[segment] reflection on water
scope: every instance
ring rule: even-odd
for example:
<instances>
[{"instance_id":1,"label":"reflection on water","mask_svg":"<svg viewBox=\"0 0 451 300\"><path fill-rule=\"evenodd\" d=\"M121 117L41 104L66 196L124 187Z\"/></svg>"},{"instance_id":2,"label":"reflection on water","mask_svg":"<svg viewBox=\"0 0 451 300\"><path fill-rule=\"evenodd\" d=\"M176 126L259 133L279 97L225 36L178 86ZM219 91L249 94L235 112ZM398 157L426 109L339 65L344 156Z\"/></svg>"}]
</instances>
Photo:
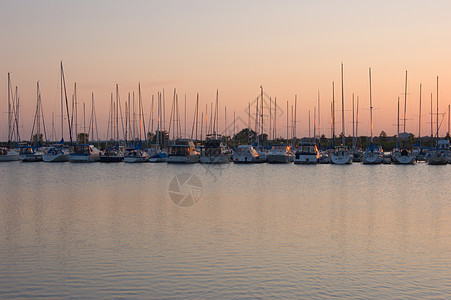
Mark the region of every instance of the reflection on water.
<instances>
[{"instance_id":1,"label":"reflection on water","mask_svg":"<svg viewBox=\"0 0 451 300\"><path fill-rule=\"evenodd\" d=\"M451 288L451 223L450 218L451 188L448 183L451 167L420 164L413 166L368 166L357 164L346 166L325 165L309 166L285 165L230 165L221 170L205 168L201 165L184 166L160 164L56 164L12 162L1 164L0 239L0 298L33 298L46 297L109 298L113 297L140 298L268 298L355 297L362 298L447 297ZM175 176L182 173L195 174L202 182L202 196L194 206L182 207L176 205L169 199L168 188Z\"/></svg>"}]
</instances>

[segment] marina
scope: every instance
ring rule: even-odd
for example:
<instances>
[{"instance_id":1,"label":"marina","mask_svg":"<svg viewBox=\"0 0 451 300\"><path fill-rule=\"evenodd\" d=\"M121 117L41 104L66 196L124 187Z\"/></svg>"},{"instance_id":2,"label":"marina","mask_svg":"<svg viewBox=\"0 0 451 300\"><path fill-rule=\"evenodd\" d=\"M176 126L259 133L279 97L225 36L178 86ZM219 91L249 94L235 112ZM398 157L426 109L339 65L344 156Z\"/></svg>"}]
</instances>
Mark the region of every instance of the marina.
<instances>
[{"instance_id":1,"label":"marina","mask_svg":"<svg viewBox=\"0 0 451 300\"><path fill-rule=\"evenodd\" d=\"M44 1L0 1L0 240L0 299L375 299L451 299L451 38L451 1L209 1L205 0L167 1L48 0Z\"/></svg>"}]
</instances>

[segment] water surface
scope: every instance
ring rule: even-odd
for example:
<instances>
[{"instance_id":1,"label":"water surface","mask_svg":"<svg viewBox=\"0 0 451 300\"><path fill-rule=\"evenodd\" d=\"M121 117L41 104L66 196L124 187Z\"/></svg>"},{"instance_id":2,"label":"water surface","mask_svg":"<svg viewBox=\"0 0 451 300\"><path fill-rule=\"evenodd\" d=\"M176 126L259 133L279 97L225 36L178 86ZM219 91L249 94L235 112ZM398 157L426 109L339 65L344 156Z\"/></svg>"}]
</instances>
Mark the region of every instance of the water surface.
<instances>
[{"instance_id":1,"label":"water surface","mask_svg":"<svg viewBox=\"0 0 451 300\"><path fill-rule=\"evenodd\" d=\"M0 298L111 298L115 297L172 299L217 298L351 298L449 298L451 289L451 166L432 166L422 163L412 166L386 165L370 166L358 164L347 166L325 165L310 166L284 165L228 165L221 168L202 165L130 164L110 164L30 163L13 162L0 164ZM198 201L194 206L182 207L171 201L168 191L171 180L183 173L193 175L201 181L201 189L196 190ZM191 192L189 187L184 186L179 193Z\"/></svg>"}]
</instances>

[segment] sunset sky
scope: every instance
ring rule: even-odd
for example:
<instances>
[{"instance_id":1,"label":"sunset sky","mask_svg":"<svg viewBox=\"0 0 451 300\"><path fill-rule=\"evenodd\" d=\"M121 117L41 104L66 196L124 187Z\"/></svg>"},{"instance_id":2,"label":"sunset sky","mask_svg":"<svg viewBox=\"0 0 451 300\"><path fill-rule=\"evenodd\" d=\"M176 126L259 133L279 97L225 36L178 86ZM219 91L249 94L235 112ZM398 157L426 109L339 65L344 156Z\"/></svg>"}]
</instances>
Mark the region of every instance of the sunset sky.
<instances>
[{"instance_id":1,"label":"sunset sky","mask_svg":"<svg viewBox=\"0 0 451 300\"><path fill-rule=\"evenodd\" d=\"M297 94L297 133L299 137L308 135L308 111L313 112L319 90L321 101L321 127L326 136L330 136L330 103L332 99L332 81L335 81L336 119L341 123L341 94L340 63L344 63L345 122L347 135L352 135L352 92L360 98L360 114L359 135L370 134L368 68L372 67L372 82L375 135L384 130L391 135L396 133L397 97L401 97L403 110L405 74L408 70L407 131L418 134L419 83L423 85L422 136L429 133L431 92L436 106L436 77L439 76L439 111L447 114L451 98L451 3L447 1L203 1L0 1L0 109L3 115L0 125L0 140L7 139L7 73L11 72L13 84L18 86L21 104L21 137L29 139L36 100L36 81L40 81L47 131L51 129L51 116L54 111L56 131L59 137L60 84L59 63L63 61L68 89L71 94L77 81L79 103L86 102L89 110L92 91L95 97L100 138L105 138L111 92L118 83L122 102L141 82L146 119L149 113L151 96L165 89L168 121L173 89L177 89L181 105L186 93L188 121L190 129L197 92L200 94L200 109L204 112L206 103L213 102L218 88L220 105L220 127L224 127L224 105L226 105L228 124L232 121L233 111L240 117L247 120L246 108L260 93L260 86L286 110L286 100L292 105ZM279 117L278 136L286 136L286 113ZM448 115L440 117L442 136L447 132ZM341 124L337 123L336 133L341 133Z\"/></svg>"}]
</instances>

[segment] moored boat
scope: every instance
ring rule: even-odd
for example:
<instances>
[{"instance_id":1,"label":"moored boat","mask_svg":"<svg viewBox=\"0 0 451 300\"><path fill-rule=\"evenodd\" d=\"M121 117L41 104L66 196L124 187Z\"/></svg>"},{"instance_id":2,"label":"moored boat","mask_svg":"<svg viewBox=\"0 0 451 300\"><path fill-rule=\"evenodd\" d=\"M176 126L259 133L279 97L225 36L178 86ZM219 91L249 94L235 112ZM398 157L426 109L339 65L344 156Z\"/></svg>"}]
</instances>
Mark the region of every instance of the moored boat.
<instances>
[{"instance_id":1,"label":"moored boat","mask_svg":"<svg viewBox=\"0 0 451 300\"><path fill-rule=\"evenodd\" d=\"M314 164L318 163L319 157L319 152L317 146L313 143L306 142L300 144L295 152L294 159L294 164Z\"/></svg>"},{"instance_id":2,"label":"moored boat","mask_svg":"<svg viewBox=\"0 0 451 300\"><path fill-rule=\"evenodd\" d=\"M94 145L88 144L79 144L75 145L74 150L70 155L70 162L73 163L85 163L96 162L100 160L100 152Z\"/></svg>"},{"instance_id":3,"label":"moored boat","mask_svg":"<svg viewBox=\"0 0 451 300\"><path fill-rule=\"evenodd\" d=\"M173 145L169 147L169 151L167 159L167 163L190 164L195 163L199 163L200 154L196 150L194 144L191 140L185 139L177 139L173 144Z\"/></svg>"},{"instance_id":4,"label":"moored boat","mask_svg":"<svg viewBox=\"0 0 451 300\"><path fill-rule=\"evenodd\" d=\"M267 159L268 163L288 163L293 162L293 154L289 145L281 144L279 145L273 145L271 149L267 155Z\"/></svg>"}]
</instances>

